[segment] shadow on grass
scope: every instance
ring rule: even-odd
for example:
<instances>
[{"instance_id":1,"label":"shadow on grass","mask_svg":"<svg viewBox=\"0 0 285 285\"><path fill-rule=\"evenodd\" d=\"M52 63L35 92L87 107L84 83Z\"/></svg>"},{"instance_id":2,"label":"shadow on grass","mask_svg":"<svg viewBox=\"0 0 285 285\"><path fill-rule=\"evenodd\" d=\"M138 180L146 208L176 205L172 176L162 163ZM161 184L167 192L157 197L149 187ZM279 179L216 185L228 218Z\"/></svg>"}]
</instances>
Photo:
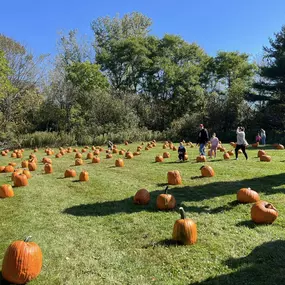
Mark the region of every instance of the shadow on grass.
<instances>
[{"instance_id":1,"label":"shadow on grass","mask_svg":"<svg viewBox=\"0 0 285 285\"><path fill-rule=\"evenodd\" d=\"M235 285L245 284L252 285L278 285L285 284L284 264L285 246L285 241L281 240L276 240L278 241L267 242L257 247L247 256L239 258L232 258L225 261L225 265L234 270L235 272L207 279L201 282L189 283L189 285L208 285L212 284Z\"/></svg>"},{"instance_id":2,"label":"shadow on grass","mask_svg":"<svg viewBox=\"0 0 285 285\"><path fill-rule=\"evenodd\" d=\"M13 284L9 282L4 279L2 275L2 271L0 271L0 285L11 285Z\"/></svg>"},{"instance_id":3,"label":"shadow on grass","mask_svg":"<svg viewBox=\"0 0 285 285\"><path fill-rule=\"evenodd\" d=\"M242 221L236 224L236 226L241 227L246 227L251 229L257 227L263 226L264 225L260 224L259 225L254 223L253 221L249 220L247 221Z\"/></svg>"},{"instance_id":4,"label":"shadow on grass","mask_svg":"<svg viewBox=\"0 0 285 285\"><path fill-rule=\"evenodd\" d=\"M171 239L166 239L162 240L158 242L152 242L148 244L143 246L142 248L154 248L160 246L164 247L179 246L183 246L183 244L181 242L175 241Z\"/></svg>"},{"instance_id":5,"label":"shadow on grass","mask_svg":"<svg viewBox=\"0 0 285 285\"><path fill-rule=\"evenodd\" d=\"M243 187L249 187L253 189L257 189L265 195L271 195L277 193L284 193L285 191L283 188L279 188L278 186L283 185L285 180L285 173L273 175L258 178L248 179L226 182L216 182L194 186L170 186L168 193L174 195L178 205L183 205L183 202L196 202L232 194L236 194L239 189ZM163 193L164 187L168 183L161 183L156 186L163 188L160 190L155 190L150 192L151 198L150 204L146 205L133 205L133 197L131 197L117 201L110 201L88 204L76 205L66 209L62 212L64 213L76 216L101 216L110 215L118 213L133 213L143 211L149 211L153 212L156 211L156 199L158 195ZM218 213L232 210L237 204L236 200L225 205L222 205L216 208L199 207L185 206L185 211L203 213Z\"/></svg>"}]
</instances>

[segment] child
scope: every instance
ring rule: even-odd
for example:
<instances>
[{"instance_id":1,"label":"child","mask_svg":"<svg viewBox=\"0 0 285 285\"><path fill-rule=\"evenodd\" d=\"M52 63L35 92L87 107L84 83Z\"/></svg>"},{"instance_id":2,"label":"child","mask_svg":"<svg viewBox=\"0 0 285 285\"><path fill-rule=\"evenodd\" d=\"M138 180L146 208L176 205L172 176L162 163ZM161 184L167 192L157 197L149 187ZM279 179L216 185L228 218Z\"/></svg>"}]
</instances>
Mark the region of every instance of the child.
<instances>
[{"instance_id":1,"label":"child","mask_svg":"<svg viewBox=\"0 0 285 285\"><path fill-rule=\"evenodd\" d=\"M180 144L178 148L178 157L180 162L184 161L185 159L185 155L186 151L185 147L184 147L182 142L180 142Z\"/></svg>"},{"instance_id":2,"label":"child","mask_svg":"<svg viewBox=\"0 0 285 285\"><path fill-rule=\"evenodd\" d=\"M260 143L261 139L261 137L259 133L258 133L255 139L256 139L256 142Z\"/></svg>"},{"instance_id":3,"label":"child","mask_svg":"<svg viewBox=\"0 0 285 285\"><path fill-rule=\"evenodd\" d=\"M108 149L111 150L113 149L113 143L109 140L107 143Z\"/></svg>"},{"instance_id":4,"label":"child","mask_svg":"<svg viewBox=\"0 0 285 285\"><path fill-rule=\"evenodd\" d=\"M216 154L218 145L219 143L219 139L217 138L215 133L214 132L210 141L211 142L210 157L211 159L214 152L214 156L216 159Z\"/></svg>"}]
</instances>

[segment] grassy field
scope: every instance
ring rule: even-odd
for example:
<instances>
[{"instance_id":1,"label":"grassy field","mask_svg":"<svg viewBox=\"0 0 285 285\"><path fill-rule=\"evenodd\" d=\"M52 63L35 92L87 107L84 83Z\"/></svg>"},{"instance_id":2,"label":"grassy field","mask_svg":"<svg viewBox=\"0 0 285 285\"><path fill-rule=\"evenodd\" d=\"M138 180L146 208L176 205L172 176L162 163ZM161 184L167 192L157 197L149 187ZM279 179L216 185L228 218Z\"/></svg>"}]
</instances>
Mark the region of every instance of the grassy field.
<instances>
[{"instance_id":1,"label":"grassy field","mask_svg":"<svg viewBox=\"0 0 285 285\"><path fill-rule=\"evenodd\" d=\"M227 161L223 160L222 152L218 152L217 158L205 162L214 168L216 175L211 178L199 178L201 163L196 163L195 159L199 149L187 147L190 161L182 163L177 162L177 151L168 150L172 156L161 163L154 163L155 155L163 153L162 144L158 143L156 147L147 151L143 150L140 156L125 160L125 168L115 167L115 159L121 155L116 154L110 159L105 158L105 151L100 154L101 164L92 164L90 160L85 160L84 166L74 166L74 153L69 153L58 159L52 156L54 174L43 174L43 164L39 161L37 171L33 172L28 187L14 188L15 194L14 198L0 199L0 259L2 263L5 251L11 242L31 235L43 252L43 268L38 278L29 284L34 285L47 284L51 285L128 284L178 284L285 284L285 219L285 163L284 150L275 150L269 146L265 149L272 158L272 162L260 162L257 156L257 149L248 149L249 158L247 162L241 153L237 162L233 157ZM272 203L279 210L279 216L273 225L256 225L250 221L250 204L237 204L236 193L241 187L250 187L258 192L262 199ZM198 240L196 244L191 246L180 246L171 242L173 224L179 217L178 206L183 206L188 217L197 222ZM175 211L164 212L156 210L156 197L163 191L167 182L167 174L168 170L180 170L184 184L180 186L169 186L169 193L174 195L177 201L177 207ZM151 202L147 206L133 205L133 196L140 188L147 188L151 193ZM84 169L89 172L90 180L86 182L78 182L79 172ZM77 178L64 178L64 171L72 166L77 172ZM9 153L8 157L0 157L0 166L12 161L20 163L23 159L12 159ZM0 184L11 183L11 174L1 173ZM120 144L118 148L128 148L134 152L139 143L134 143L126 147ZM36 155L40 161L46 155L42 148ZM31 151L26 149L23 157L27 158ZM0 284L8 284L0 277ZM228 150L232 149L229 145L225 145Z\"/></svg>"}]
</instances>

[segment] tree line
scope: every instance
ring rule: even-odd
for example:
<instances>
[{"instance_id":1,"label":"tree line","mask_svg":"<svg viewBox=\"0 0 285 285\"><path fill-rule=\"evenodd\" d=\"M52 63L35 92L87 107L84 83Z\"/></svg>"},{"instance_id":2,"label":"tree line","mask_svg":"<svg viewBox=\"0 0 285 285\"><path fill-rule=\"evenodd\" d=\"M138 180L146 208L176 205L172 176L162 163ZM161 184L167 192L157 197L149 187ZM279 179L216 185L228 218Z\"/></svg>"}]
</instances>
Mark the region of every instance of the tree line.
<instances>
[{"instance_id":1,"label":"tree line","mask_svg":"<svg viewBox=\"0 0 285 285\"><path fill-rule=\"evenodd\" d=\"M192 140L196 138L197 127L201 122L212 132L216 132L220 138L227 141L232 140L237 125L244 125L252 139L260 128L267 129L273 139L282 141L285 123L284 105L285 101L285 26L270 41L270 47L264 47L263 59L259 62L253 61L248 54L237 51L219 51L214 57L210 56L196 43L189 43L178 35L166 34L161 38L150 34L152 20L141 13L135 12L120 17L100 17L90 24L95 39L90 42L81 37L75 29L59 36L57 54L52 63L49 55L34 56L23 44L0 33L0 138L2 142L14 144L35 144L33 134L38 133L55 133L68 137L75 143L94 143L112 138L118 142L125 140L145 139L152 136L163 139L176 140Z\"/></svg>"}]
</instances>

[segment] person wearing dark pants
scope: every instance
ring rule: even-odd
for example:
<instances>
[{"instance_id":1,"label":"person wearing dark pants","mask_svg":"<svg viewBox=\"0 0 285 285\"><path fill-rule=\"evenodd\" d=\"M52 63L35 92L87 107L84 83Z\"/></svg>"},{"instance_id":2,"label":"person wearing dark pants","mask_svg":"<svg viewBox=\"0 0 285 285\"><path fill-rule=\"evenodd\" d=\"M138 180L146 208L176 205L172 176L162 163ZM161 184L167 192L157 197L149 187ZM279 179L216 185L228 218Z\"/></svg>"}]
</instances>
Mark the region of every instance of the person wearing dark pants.
<instances>
[{"instance_id":1,"label":"person wearing dark pants","mask_svg":"<svg viewBox=\"0 0 285 285\"><path fill-rule=\"evenodd\" d=\"M238 127L236 132L237 134L237 142L235 150L235 156L237 161L238 159L238 153L239 149L241 149L247 161L248 157L248 156L246 152L246 145L248 145L247 140L246 142L244 128L242 127Z\"/></svg>"},{"instance_id":2,"label":"person wearing dark pants","mask_svg":"<svg viewBox=\"0 0 285 285\"><path fill-rule=\"evenodd\" d=\"M186 151L185 147L184 147L182 142L181 141L178 149L178 157L180 162L184 161L185 159L185 155Z\"/></svg>"}]
</instances>

